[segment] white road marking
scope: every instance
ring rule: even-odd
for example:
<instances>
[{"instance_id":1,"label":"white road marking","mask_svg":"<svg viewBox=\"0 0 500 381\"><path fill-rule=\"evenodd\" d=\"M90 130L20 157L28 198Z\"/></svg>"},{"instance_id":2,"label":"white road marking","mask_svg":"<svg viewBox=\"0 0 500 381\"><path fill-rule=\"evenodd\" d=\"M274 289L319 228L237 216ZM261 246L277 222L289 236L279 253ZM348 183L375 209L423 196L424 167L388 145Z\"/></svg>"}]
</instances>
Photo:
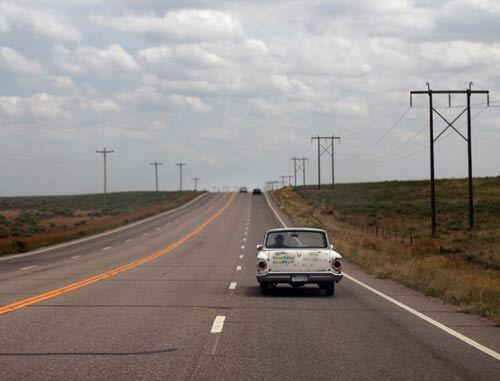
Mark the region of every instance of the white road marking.
<instances>
[{"instance_id":1,"label":"white road marking","mask_svg":"<svg viewBox=\"0 0 500 381\"><path fill-rule=\"evenodd\" d=\"M249 233L246 231L245 230L244 235L247 235Z\"/></svg>"},{"instance_id":2,"label":"white road marking","mask_svg":"<svg viewBox=\"0 0 500 381\"><path fill-rule=\"evenodd\" d=\"M243 240L244 243L246 241L246 237L244 237Z\"/></svg>"},{"instance_id":3,"label":"white road marking","mask_svg":"<svg viewBox=\"0 0 500 381\"><path fill-rule=\"evenodd\" d=\"M102 251L106 251L112 248L113 247L110 246L103 248Z\"/></svg>"},{"instance_id":4,"label":"white road marking","mask_svg":"<svg viewBox=\"0 0 500 381\"><path fill-rule=\"evenodd\" d=\"M157 227L156 230L160 230L160 227Z\"/></svg>"},{"instance_id":5,"label":"white road marking","mask_svg":"<svg viewBox=\"0 0 500 381\"><path fill-rule=\"evenodd\" d=\"M145 232L144 234L143 232L143 236L145 236L149 234L150 233Z\"/></svg>"},{"instance_id":6,"label":"white road marking","mask_svg":"<svg viewBox=\"0 0 500 381\"><path fill-rule=\"evenodd\" d=\"M246 247L243 245L242 244L241 249L244 249Z\"/></svg>"},{"instance_id":7,"label":"white road marking","mask_svg":"<svg viewBox=\"0 0 500 381\"><path fill-rule=\"evenodd\" d=\"M77 256L73 256L69 259L75 259L81 257L81 255L75 255Z\"/></svg>"},{"instance_id":8,"label":"white road marking","mask_svg":"<svg viewBox=\"0 0 500 381\"><path fill-rule=\"evenodd\" d=\"M37 267L37 265L32 265L25 267L22 268L20 269L24 271L25 270L31 269Z\"/></svg>"},{"instance_id":9,"label":"white road marking","mask_svg":"<svg viewBox=\"0 0 500 381\"><path fill-rule=\"evenodd\" d=\"M244 257L241 253L241 255L239 255L239 258L242 259Z\"/></svg>"},{"instance_id":10,"label":"white road marking","mask_svg":"<svg viewBox=\"0 0 500 381\"><path fill-rule=\"evenodd\" d=\"M130 238L128 239L124 242L129 242L133 240Z\"/></svg>"},{"instance_id":11,"label":"white road marking","mask_svg":"<svg viewBox=\"0 0 500 381\"><path fill-rule=\"evenodd\" d=\"M236 268L237 271L240 271L242 268L242 266L238 265Z\"/></svg>"},{"instance_id":12,"label":"white road marking","mask_svg":"<svg viewBox=\"0 0 500 381\"><path fill-rule=\"evenodd\" d=\"M451 335L482 352L500 361L500 354L489 348L450 328L443 324L412 308L385 294L360 281L344 272L343 275L348 279L392 303L427 322L447 333ZM265 197L268 204L275 217L279 220L283 227L287 227L286 223L284 222L270 202L266 191Z\"/></svg>"},{"instance_id":13,"label":"white road marking","mask_svg":"<svg viewBox=\"0 0 500 381\"><path fill-rule=\"evenodd\" d=\"M225 319L225 316L221 315L215 317L211 330L211 333L219 333L222 331Z\"/></svg>"},{"instance_id":14,"label":"white road marking","mask_svg":"<svg viewBox=\"0 0 500 381\"><path fill-rule=\"evenodd\" d=\"M230 291L231 290L234 290L236 288L237 282L231 282L229 286Z\"/></svg>"}]
</instances>

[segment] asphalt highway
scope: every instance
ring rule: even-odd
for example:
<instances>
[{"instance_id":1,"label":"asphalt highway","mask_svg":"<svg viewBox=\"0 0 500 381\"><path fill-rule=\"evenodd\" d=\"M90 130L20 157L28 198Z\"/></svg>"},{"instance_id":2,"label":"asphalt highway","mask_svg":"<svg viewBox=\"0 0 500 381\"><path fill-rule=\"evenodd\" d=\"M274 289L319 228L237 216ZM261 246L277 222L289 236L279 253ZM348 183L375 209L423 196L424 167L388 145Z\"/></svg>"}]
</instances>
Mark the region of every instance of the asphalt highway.
<instances>
[{"instance_id":1,"label":"asphalt highway","mask_svg":"<svg viewBox=\"0 0 500 381\"><path fill-rule=\"evenodd\" d=\"M32 254L0 259L0 379L170 379L174 380L209 379L295 379L500 380L500 332L498 327L392 282L373 278L351 264L343 263L348 276L337 286L335 297L326 297L319 288L312 286L296 289L281 285L270 295L261 295L255 276L255 246L261 242L266 230L290 223L280 213L276 216L263 195L226 194L205 194L182 208L105 235Z\"/></svg>"}]
</instances>

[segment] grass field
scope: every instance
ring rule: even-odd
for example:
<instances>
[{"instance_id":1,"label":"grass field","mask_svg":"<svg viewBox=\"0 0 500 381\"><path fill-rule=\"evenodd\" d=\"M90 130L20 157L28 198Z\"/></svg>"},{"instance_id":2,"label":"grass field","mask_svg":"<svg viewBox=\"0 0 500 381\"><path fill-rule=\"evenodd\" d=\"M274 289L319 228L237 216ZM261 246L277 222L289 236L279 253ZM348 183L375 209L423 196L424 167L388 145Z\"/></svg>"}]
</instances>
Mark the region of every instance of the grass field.
<instances>
[{"instance_id":1,"label":"grass field","mask_svg":"<svg viewBox=\"0 0 500 381\"><path fill-rule=\"evenodd\" d=\"M0 197L0 255L10 254L28 251L36 248L96 233L112 228L174 208L198 196L201 192L119 192L107 194L107 207L103 207L103 194L97 194L62 196L4 197Z\"/></svg>"},{"instance_id":2,"label":"grass field","mask_svg":"<svg viewBox=\"0 0 500 381\"><path fill-rule=\"evenodd\" d=\"M351 184L338 184L334 192L328 189L318 190L314 187L298 187L298 193L322 212L332 214L342 221L347 221L359 227L371 227L373 232L377 226L380 232L384 231L395 237L406 238L408 242L410 236L417 241L427 241L430 235L430 214L429 181L389 181L387 182ZM438 225L437 236L434 243L439 251L446 254L459 256L475 264L491 268L500 269L500 177L474 179L475 213L475 229L468 231L467 184L466 179L437 180L436 187L437 221Z\"/></svg>"},{"instance_id":3,"label":"grass field","mask_svg":"<svg viewBox=\"0 0 500 381\"><path fill-rule=\"evenodd\" d=\"M273 192L278 204L290 217L295 225L310 226L321 226L328 230L334 244L347 259L381 278L389 278L458 306L464 311L480 315L500 324L500 177L474 179L477 227L472 231L467 231L467 188L465 180L442 180L437 183L438 203L438 237L430 238L429 182L421 181L368 183L362 184L339 184L334 191L327 189L318 190L313 187L299 187L296 192L289 188ZM412 245L408 239L403 244L400 238L406 235L414 237ZM398 235L398 239L387 239L388 232ZM379 235L374 234L379 227Z\"/></svg>"}]
</instances>

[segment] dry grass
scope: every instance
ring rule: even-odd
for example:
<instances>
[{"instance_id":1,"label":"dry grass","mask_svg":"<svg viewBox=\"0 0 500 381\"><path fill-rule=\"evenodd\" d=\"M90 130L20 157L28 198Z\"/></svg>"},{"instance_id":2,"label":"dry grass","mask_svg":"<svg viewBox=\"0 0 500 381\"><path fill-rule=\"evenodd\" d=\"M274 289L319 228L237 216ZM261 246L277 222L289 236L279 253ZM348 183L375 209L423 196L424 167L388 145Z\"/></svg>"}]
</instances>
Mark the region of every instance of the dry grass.
<instances>
[{"instance_id":1,"label":"dry grass","mask_svg":"<svg viewBox=\"0 0 500 381\"><path fill-rule=\"evenodd\" d=\"M441 298L444 302L458 306L465 312L476 314L486 318L500 325L500 271L471 265L464 259L458 256L455 260L449 256L439 255L436 249L436 243L430 239L422 238L417 245L410 246L394 241L389 241L378 238L337 219L334 215L318 208L307 201L296 192L288 188L273 192L278 205L289 216L295 225L321 227L328 231L333 243L345 258L380 278L392 279L428 295Z\"/></svg>"},{"instance_id":2,"label":"dry grass","mask_svg":"<svg viewBox=\"0 0 500 381\"><path fill-rule=\"evenodd\" d=\"M0 239L0 255L19 253L101 232L175 208L197 197L202 192L164 192L163 198L153 192L141 192L138 202L131 201L138 196L131 191L130 198L125 194L119 195L119 199L109 211L96 208L92 209L92 204L87 201L81 201L89 195L73 196L71 203L66 200L62 215L57 215L57 209L53 205L60 203L62 198L55 196L48 201L43 197L41 202L35 198L21 199L1 199L6 203L18 203L23 206L23 211L27 216L39 216L23 220L20 230L23 234L15 236L10 234ZM88 203L88 210L80 209L83 203ZM10 213L5 213L3 217L7 218ZM47 215L46 210L51 210L51 214ZM148 193L152 193L148 200ZM36 207L43 203L43 207ZM2 222L9 223L7 219ZM70 216L66 215L69 210ZM35 234L30 234L31 230Z\"/></svg>"}]
</instances>

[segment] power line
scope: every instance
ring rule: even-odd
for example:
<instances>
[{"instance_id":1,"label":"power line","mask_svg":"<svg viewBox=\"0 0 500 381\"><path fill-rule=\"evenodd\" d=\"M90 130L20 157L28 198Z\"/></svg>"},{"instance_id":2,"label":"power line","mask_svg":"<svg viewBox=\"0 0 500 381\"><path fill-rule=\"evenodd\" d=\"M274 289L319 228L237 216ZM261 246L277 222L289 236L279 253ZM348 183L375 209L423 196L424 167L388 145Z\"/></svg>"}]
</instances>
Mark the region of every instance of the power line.
<instances>
[{"instance_id":1,"label":"power line","mask_svg":"<svg viewBox=\"0 0 500 381\"><path fill-rule=\"evenodd\" d=\"M366 159L364 160L367 161L375 161L392 153L400 149L412 141L427 129L427 125L425 127L418 131L412 136L408 139L404 141L397 146L390 150L378 156L372 158Z\"/></svg>"},{"instance_id":2,"label":"power line","mask_svg":"<svg viewBox=\"0 0 500 381\"><path fill-rule=\"evenodd\" d=\"M363 151L362 152L350 157L352 159L358 158L358 157L362 156L368 152L387 136L394 128L396 128L406 115L411 109L411 107L408 107L389 128L374 142L367 148Z\"/></svg>"},{"instance_id":3,"label":"power line","mask_svg":"<svg viewBox=\"0 0 500 381\"><path fill-rule=\"evenodd\" d=\"M390 159L393 160L399 160L414 156L423 151L428 149L430 145L428 144L423 147L417 150L405 155ZM489 107L484 107L470 118L472 120L488 108ZM450 132L443 136L440 140L436 142L436 144L452 135L452 134L451 130ZM465 125L465 123L461 125Z\"/></svg>"},{"instance_id":4,"label":"power line","mask_svg":"<svg viewBox=\"0 0 500 381\"><path fill-rule=\"evenodd\" d=\"M449 74L449 75L442 77L439 79L433 81L433 83L438 83L446 79L450 78L475 66L481 65L487 62L493 58L494 58L500 54L500 51L491 55L487 58L484 60L470 64Z\"/></svg>"}]
</instances>

